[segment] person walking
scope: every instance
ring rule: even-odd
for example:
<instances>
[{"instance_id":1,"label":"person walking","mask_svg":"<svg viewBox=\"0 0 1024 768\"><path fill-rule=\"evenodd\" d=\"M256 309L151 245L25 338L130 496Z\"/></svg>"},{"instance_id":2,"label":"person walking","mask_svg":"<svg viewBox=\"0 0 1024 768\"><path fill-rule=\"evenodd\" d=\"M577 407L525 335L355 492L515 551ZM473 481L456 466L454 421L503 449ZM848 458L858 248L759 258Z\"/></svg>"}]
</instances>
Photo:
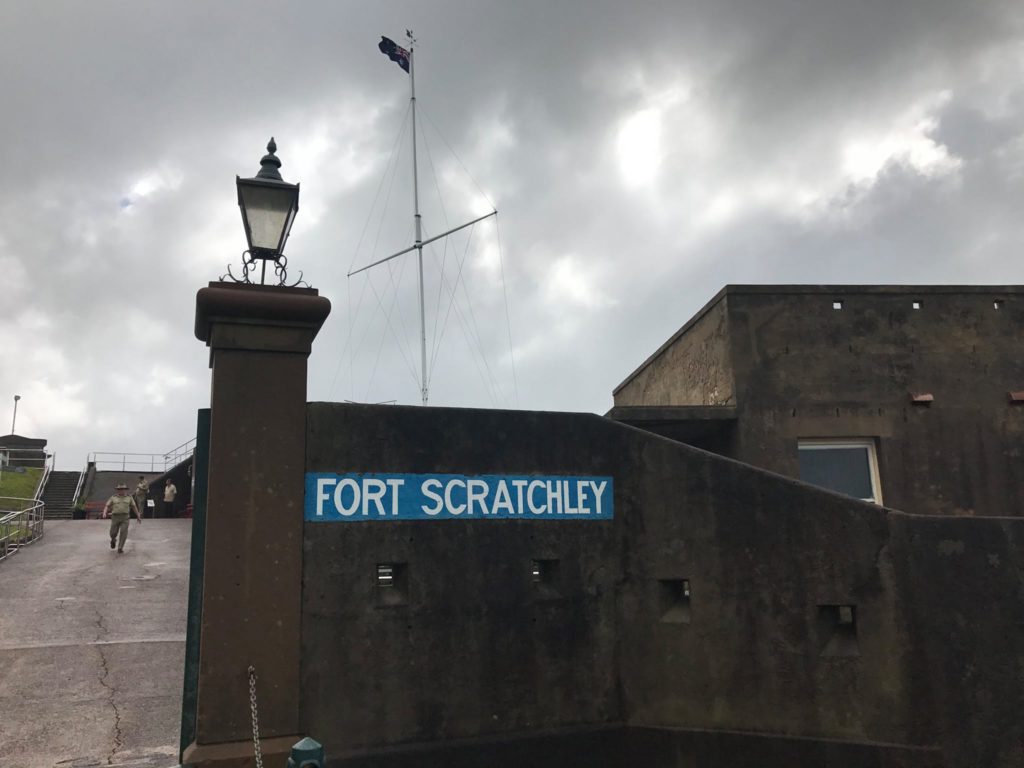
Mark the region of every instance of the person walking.
<instances>
[{"instance_id":1,"label":"person walking","mask_svg":"<svg viewBox=\"0 0 1024 768\"><path fill-rule=\"evenodd\" d=\"M171 479L167 479L164 487L163 498L164 504L162 513L165 518L173 517L174 500L176 496L177 490Z\"/></svg>"},{"instance_id":2,"label":"person walking","mask_svg":"<svg viewBox=\"0 0 1024 768\"><path fill-rule=\"evenodd\" d=\"M102 515L103 519L110 517L111 521L110 532L110 549L117 547L118 553L123 553L125 543L127 538L130 519L133 513L141 525L141 514L133 498L127 495L128 486L123 483L116 485L116 495L109 498L105 505Z\"/></svg>"},{"instance_id":3,"label":"person walking","mask_svg":"<svg viewBox=\"0 0 1024 768\"><path fill-rule=\"evenodd\" d=\"M138 479L139 480L134 493L134 498L140 513L140 516L144 514L149 489L149 485L144 476L140 475Z\"/></svg>"}]
</instances>

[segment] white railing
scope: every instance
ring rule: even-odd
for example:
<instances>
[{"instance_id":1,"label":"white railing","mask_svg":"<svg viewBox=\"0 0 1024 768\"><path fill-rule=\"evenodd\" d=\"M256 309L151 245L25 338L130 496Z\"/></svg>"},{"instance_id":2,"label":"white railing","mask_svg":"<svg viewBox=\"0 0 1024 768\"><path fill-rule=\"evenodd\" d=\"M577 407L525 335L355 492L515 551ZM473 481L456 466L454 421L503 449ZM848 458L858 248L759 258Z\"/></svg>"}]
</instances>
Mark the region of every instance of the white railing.
<instances>
[{"instance_id":1,"label":"white railing","mask_svg":"<svg viewBox=\"0 0 1024 768\"><path fill-rule=\"evenodd\" d=\"M114 471L163 472L190 458L195 448L195 438L194 438L164 454L138 453L102 452L89 453L86 462L93 463L98 471Z\"/></svg>"},{"instance_id":2,"label":"white railing","mask_svg":"<svg viewBox=\"0 0 1024 768\"><path fill-rule=\"evenodd\" d=\"M43 472L36 487L33 498L40 499L46 487L46 485L54 468L55 460L55 455L50 455L44 467Z\"/></svg>"},{"instance_id":3,"label":"white railing","mask_svg":"<svg viewBox=\"0 0 1024 768\"><path fill-rule=\"evenodd\" d=\"M16 474L27 469L41 469L42 471L33 491L33 498L38 499L45 487L46 482L55 465L55 453L49 453L42 449L31 449L0 446L0 480L4 474Z\"/></svg>"},{"instance_id":4,"label":"white railing","mask_svg":"<svg viewBox=\"0 0 1024 768\"><path fill-rule=\"evenodd\" d=\"M165 468L173 467L192 456L195 450L196 442L196 437L193 438L178 446L165 454Z\"/></svg>"},{"instance_id":5,"label":"white railing","mask_svg":"<svg viewBox=\"0 0 1024 768\"><path fill-rule=\"evenodd\" d=\"M43 468L55 456L42 448L30 448L0 445L0 467L9 467L20 466L36 468Z\"/></svg>"},{"instance_id":6,"label":"white railing","mask_svg":"<svg viewBox=\"0 0 1024 768\"><path fill-rule=\"evenodd\" d=\"M0 445L0 479L5 473L28 469L44 469L44 476L54 466L55 454L48 453L43 449L36 449L4 446ZM38 485L36 491L36 496L43 486Z\"/></svg>"},{"instance_id":7,"label":"white railing","mask_svg":"<svg viewBox=\"0 0 1024 768\"><path fill-rule=\"evenodd\" d=\"M7 497L0 497L0 507L21 507L12 511L0 512L0 562L21 549L42 537L44 530L45 505L39 500Z\"/></svg>"},{"instance_id":8,"label":"white railing","mask_svg":"<svg viewBox=\"0 0 1024 768\"><path fill-rule=\"evenodd\" d=\"M80 472L74 493L72 502L73 508L77 508L78 504L87 472L85 471Z\"/></svg>"}]
</instances>

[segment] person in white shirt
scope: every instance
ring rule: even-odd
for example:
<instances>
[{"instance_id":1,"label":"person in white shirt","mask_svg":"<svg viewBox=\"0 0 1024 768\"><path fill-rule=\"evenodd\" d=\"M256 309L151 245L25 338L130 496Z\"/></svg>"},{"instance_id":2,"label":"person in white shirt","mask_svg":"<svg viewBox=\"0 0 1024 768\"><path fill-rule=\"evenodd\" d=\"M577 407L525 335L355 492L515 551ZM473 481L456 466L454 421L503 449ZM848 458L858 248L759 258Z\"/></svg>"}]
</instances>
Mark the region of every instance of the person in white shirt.
<instances>
[{"instance_id":1,"label":"person in white shirt","mask_svg":"<svg viewBox=\"0 0 1024 768\"><path fill-rule=\"evenodd\" d=\"M169 478L165 483L163 495L163 517L168 518L174 516L174 502L177 491L176 487Z\"/></svg>"}]
</instances>

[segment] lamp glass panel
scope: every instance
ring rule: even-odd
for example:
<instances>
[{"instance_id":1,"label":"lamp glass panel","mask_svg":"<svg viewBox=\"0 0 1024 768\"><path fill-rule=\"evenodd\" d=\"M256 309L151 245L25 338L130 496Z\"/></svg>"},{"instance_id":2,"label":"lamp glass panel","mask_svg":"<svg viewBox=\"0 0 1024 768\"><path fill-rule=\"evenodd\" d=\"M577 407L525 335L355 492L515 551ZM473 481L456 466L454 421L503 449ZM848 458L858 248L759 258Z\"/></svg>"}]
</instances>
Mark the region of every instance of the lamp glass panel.
<instances>
[{"instance_id":1,"label":"lamp glass panel","mask_svg":"<svg viewBox=\"0 0 1024 768\"><path fill-rule=\"evenodd\" d=\"M275 251L279 249L286 226L290 218L293 202L293 191L289 189L277 189L269 187L242 184L240 191L250 231L250 246L254 248Z\"/></svg>"}]
</instances>

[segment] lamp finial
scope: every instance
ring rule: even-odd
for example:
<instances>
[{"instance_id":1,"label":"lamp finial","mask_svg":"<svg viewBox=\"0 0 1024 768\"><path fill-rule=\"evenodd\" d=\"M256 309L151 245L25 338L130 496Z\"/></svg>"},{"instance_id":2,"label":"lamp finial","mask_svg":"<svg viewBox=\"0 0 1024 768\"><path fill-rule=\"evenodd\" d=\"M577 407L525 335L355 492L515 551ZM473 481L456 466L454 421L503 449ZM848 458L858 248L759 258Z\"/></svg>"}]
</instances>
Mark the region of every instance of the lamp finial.
<instances>
[{"instance_id":1,"label":"lamp finial","mask_svg":"<svg viewBox=\"0 0 1024 768\"><path fill-rule=\"evenodd\" d=\"M283 181L283 180L278 170L282 164L280 160L275 154L277 147L275 140L272 136L267 145L267 149L268 153L260 160L261 168L255 178L272 179L278 181Z\"/></svg>"}]
</instances>

